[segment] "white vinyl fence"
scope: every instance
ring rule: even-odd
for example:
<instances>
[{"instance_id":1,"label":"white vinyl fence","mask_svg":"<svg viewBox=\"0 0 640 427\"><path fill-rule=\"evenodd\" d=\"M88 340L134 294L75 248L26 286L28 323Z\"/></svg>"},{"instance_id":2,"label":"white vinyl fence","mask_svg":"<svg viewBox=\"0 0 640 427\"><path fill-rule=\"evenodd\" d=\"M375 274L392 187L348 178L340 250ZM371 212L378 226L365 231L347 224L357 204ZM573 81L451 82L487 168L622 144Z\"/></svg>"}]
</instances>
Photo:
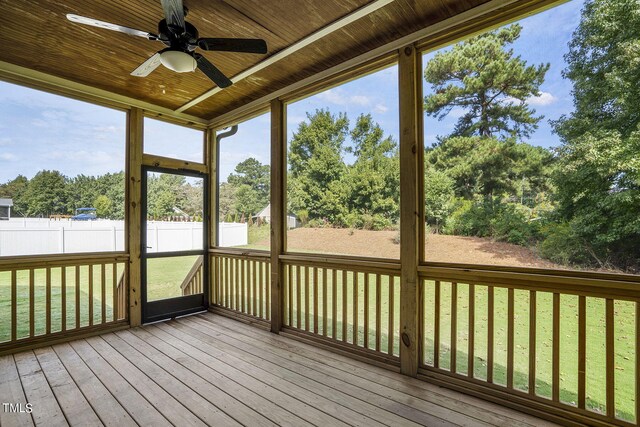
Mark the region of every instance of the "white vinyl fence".
<instances>
[{"instance_id":1,"label":"white vinyl fence","mask_svg":"<svg viewBox=\"0 0 640 427\"><path fill-rule=\"evenodd\" d=\"M8 256L117 251L124 251L124 222L107 220L85 221L57 220L30 218L23 219L13 218L8 221L0 221L0 256ZM164 252L197 249L202 249L203 235L203 224L199 222L178 222L148 221L147 226L147 244L149 252ZM248 229L246 223L219 223L220 246L235 246L246 245L248 241Z\"/></svg>"}]
</instances>

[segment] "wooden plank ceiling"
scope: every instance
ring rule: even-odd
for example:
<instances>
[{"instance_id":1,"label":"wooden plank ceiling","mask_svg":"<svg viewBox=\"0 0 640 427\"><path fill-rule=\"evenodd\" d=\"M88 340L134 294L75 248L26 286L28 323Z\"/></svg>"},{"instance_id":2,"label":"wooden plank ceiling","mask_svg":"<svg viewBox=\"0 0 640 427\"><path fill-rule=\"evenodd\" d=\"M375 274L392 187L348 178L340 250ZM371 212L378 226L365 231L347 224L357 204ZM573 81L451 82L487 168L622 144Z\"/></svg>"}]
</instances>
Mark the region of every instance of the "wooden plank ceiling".
<instances>
[{"instance_id":1,"label":"wooden plank ceiling","mask_svg":"<svg viewBox=\"0 0 640 427\"><path fill-rule=\"evenodd\" d=\"M67 12L156 33L158 21L163 18L160 0L82 0L13 0L0 2L0 14L3 24L0 60L175 110L214 87L213 83L200 72L178 74L160 66L146 78L132 77L129 73L154 53L164 47L161 43L98 28L71 23L66 18ZM373 13L331 34L199 103L184 112L205 119L212 119L281 88L371 50L403 36L479 5L488 0L396 0ZM206 52L205 56L230 77L234 76L312 33L367 4L368 0L183 0L190 11L186 19L198 29L201 37L263 38L267 41L269 52L265 55Z\"/></svg>"}]
</instances>

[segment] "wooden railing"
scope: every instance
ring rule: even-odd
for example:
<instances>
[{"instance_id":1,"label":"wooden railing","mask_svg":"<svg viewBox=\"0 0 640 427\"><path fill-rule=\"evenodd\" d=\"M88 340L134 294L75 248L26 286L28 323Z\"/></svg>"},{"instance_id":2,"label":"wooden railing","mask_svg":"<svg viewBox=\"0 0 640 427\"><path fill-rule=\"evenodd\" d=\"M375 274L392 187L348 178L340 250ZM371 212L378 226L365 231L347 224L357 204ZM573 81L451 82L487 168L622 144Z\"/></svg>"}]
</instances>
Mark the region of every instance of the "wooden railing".
<instances>
[{"instance_id":1,"label":"wooden railing","mask_svg":"<svg viewBox=\"0 0 640 427\"><path fill-rule=\"evenodd\" d=\"M271 317L270 282L271 271L268 254L256 253L247 253L216 251L211 259L212 295L211 300L214 306L268 321Z\"/></svg>"},{"instance_id":2,"label":"wooden railing","mask_svg":"<svg viewBox=\"0 0 640 427\"><path fill-rule=\"evenodd\" d=\"M422 290L422 349L420 374L432 380L462 389L472 389L501 402L506 402L591 424L605 424L633 425L640 419L640 283L614 279L610 277L546 274L433 267L420 267Z\"/></svg>"},{"instance_id":3,"label":"wooden railing","mask_svg":"<svg viewBox=\"0 0 640 427\"><path fill-rule=\"evenodd\" d=\"M92 254L93 255L37 256L26 258L5 258L0 260L0 353L9 351L34 343L41 342L89 331L126 320L128 316L126 308L127 297L126 274L127 256L116 254Z\"/></svg>"},{"instance_id":4,"label":"wooden railing","mask_svg":"<svg viewBox=\"0 0 640 427\"><path fill-rule=\"evenodd\" d=\"M203 292L203 261L204 257L202 255L197 257L195 262L180 286L183 295L191 295L198 294Z\"/></svg>"},{"instance_id":5,"label":"wooden railing","mask_svg":"<svg viewBox=\"0 0 640 427\"><path fill-rule=\"evenodd\" d=\"M294 330L314 338L319 338L328 343L339 346L348 351L354 350L379 358L383 355L397 364L397 357L399 353L399 275L400 265L395 263L360 260L351 260L312 256L284 255L280 257L284 263L283 286L283 323L285 330Z\"/></svg>"}]
</instances>

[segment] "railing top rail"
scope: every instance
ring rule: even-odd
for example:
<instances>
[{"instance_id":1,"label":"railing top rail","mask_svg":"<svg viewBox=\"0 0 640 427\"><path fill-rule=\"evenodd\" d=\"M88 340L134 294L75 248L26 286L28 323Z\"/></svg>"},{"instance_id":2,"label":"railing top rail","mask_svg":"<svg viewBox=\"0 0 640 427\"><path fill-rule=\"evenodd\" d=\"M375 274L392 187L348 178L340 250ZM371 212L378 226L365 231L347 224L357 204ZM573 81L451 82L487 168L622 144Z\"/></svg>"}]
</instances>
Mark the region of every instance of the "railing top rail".
<instances>
[{"instance_id":1,"label":"railing top rail","mask_svg":"<svg viewBox=\"0 0 640 427\"><path fill-rule=\"evenodd\" d=\"M0 271L7 271L21 269L33 268L56 267L120 262L125 262L129 260L129 254L122 252L110 252L106 253L93 253L71 254L40 255L24 256L0 257Z\"/></svg>"},{"instance_id":2,"label":"railing top rail","mask_svg":"<svg viewBox=\"0 0 640 427\"><path fill-rule=\"evenodd\" d=\"M640 283L640 275L635 275L622 273L606 272L599 272L564 269L553 269L530 267L520 267L493 265L435 262L424 262L418 267L419 271L424 271L430 268L451 268L464 270L485 271L494 271L529 274L559 276L575 278L600 279L601 280L627 282Z\"/></svg>"},{"instance_id":3,"label":"railing top rail","mask_svg":"<svg viewBox=\"0 0 640 427\"><path fill-rule=\"evenodd\" d=\"M529 272L495 271L448 267L422 266L418 268L420 277L433 280L450 281L481 285L496 285L524 289L598 296L608 298L616 298L640 300L640 283L625 281L608 280L574 276L567 276L548 274L534 274Z\"/></svg>"},{"instance_id":4,"label":"railing top rail","mask_svg":"<svg viewBox=\"0 0 640 427\"><path fill-rule=\"evenodd\" d=\"M270 252L251 249L231 248L213 248L209 249L209 253L215 255L220 255L233 257L248 258L263 258L267 260L270 259Z\"/></svg>"},{"instance_id":5,"label":"railing top rail","mask_svg":"<svg viewBox=\"0 0 640 427\"><path fill-rule=\"evenodd\" d=\"M331 256L314 254L310 255L300 255L286 254L279 257L283 262L296 265L300 265L335 268L352 271L369 272L379 272L383 274L399 274L401 267L399 261L391 260L367 259L362 257L356 258L345 256Z\"/></svg>"}]
</instances>

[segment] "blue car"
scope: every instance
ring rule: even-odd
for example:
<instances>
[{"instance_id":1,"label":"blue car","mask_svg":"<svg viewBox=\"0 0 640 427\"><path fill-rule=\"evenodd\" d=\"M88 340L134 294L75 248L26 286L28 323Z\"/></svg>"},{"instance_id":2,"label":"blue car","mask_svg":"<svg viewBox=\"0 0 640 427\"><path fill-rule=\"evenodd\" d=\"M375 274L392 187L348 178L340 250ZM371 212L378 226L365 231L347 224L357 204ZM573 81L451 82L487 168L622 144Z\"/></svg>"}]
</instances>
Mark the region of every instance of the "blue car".
<instances>
[{"instance_id":1,"label":"blue car","mask_svg":"<svg viewBox=\"0 0 640 427\"><path fill-rule=\"evenodd\" d=\"M71 217L72 220L85 221L90 221L95 220L97 219L96 208L80 208L76 209L76 213L77 214Z\"/></svg>"}]
</instances>

